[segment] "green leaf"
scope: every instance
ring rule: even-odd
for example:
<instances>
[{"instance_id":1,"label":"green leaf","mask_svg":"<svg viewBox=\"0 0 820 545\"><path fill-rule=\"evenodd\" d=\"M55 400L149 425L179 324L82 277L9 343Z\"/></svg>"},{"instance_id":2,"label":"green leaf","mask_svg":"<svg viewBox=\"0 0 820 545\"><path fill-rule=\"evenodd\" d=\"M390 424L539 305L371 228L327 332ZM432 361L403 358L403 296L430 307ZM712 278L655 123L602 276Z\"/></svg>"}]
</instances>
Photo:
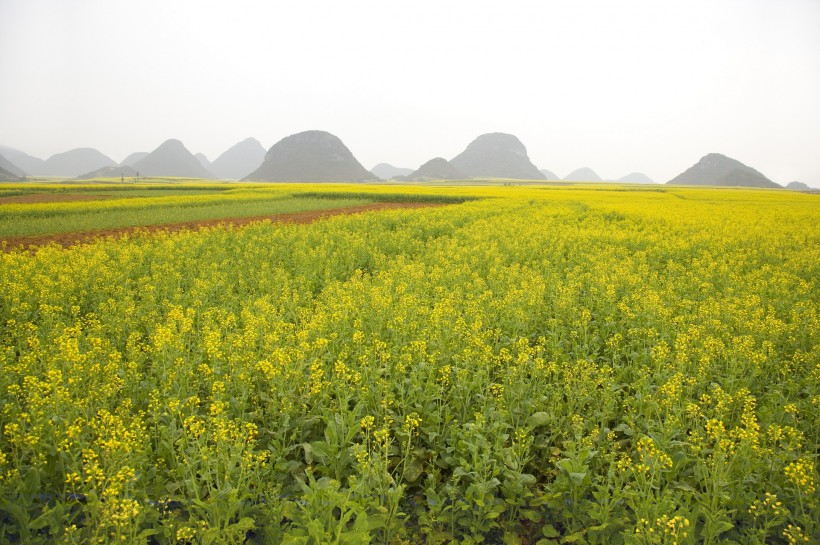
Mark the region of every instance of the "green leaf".
<instances>
[{"instance_id":1,"label":"green leaf","mask_svg":"<svg viewBox=\"0 0 820 545\"><path fill-rule=\"evenodd\" d=\"M559 532L550 524L545 524L542 528L542 534L547 538L552 538L560 536Z\"/></svg>"},{"instance_id":2,"label":"green leaf","mask_svg":"<svg viewBox=\"0 0 820 545\"><path fill-rule=\"evenodd\" d=\"M416 481L420 476L422 474L423 468L422 464L417 460L414 460L409 463L405 469L403 474L404 478L407 482L412 483Z\"/></svg>"},{"instance_id":3,"label":"green leaf","mask_svg":"<svg viewBox=\"0 0 820 545\"><path fill-rule=\"evenodd\" d=\"M581 530L583 531L576 532L561 539L561 543L573 543L581 541L583 542L585 530Z\"/></svg>"},{"instance_id":4,"label":"green leaf","mask_svg":"<svg viewBox=\"0 0 820 545\"><path fill-rule=\"evenodd\" d=\"M542 513L538 510L531 509L527 509L522 511L522 515L528 520L532 522L540 522L542 518Z\"/></svg>"},{"instance_id":5,"label":"green leaf","mask_svg":"<svg viewBox=\"0 0 820 545\"><path fill-rule=\"evenodd\" d=\"M578 485L582 485L588 473L584 472L569 472L569 475L571 479L574 483Z\"/></svg>"},{"instance_id":6,"label":"green leaf","mask_svg":"<svg viewBox=\"0 0 820 545\"><path fill-rule=\"evenodd\" d=\"M245 533L256 528L255 522L253 518L247 517L243 517L237 522L231 525L230 524L230 528L239 532Z\"/></svg>"},{"instance_id":7,"label":"green leaf","mask_svg":"<svg viewBox=\"0 0 820 545\"><path fill-rule=\"evenodd\" d=\"M552 421L552 417L549 413L541 411L533 414L527 419L527 423L531 428L535 428L541 426L547 425Z\"/></svg>"},{"instance_id":8,"label":"green leaf","mask_svg":"<svg viewBox=\"0 0 820 545\"><path fill-rule=\"evenodd\" d=\"M387 519L386 515L381 514L377 514L368 516L367 520L368 524L368 528L372 531L386 527L386 523Z\"/></svg>"},{"instance_id":9,"label":"green leaf","mask_svg":"<svg viewBox=\"0 0 820 545\"><path fill-rule=\"evenodd\" d=\"M522 542L520 538L517 534L510 532L505 532L503 536L502 541L505 545L521 545Z\"/></svg>"},{"instance_id":10,"label":"green leaf","mask_svg":"<svg viewBox=\"0 0 820 545\"><path fill-rule=\"evenodd\" d=\"M211 545L218 542L219 536L219 528L211 528L203 533L201 541L202 545Z\"/></svg>"}]
</instances>

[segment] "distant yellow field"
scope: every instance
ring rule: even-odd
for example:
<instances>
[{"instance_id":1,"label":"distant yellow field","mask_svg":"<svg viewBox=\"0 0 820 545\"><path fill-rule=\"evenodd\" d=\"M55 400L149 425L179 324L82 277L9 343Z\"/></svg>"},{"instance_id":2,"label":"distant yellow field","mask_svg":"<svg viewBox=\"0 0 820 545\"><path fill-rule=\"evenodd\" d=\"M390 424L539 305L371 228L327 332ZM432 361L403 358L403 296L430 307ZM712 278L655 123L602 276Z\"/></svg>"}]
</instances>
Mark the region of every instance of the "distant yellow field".
<instances>
[{"instance_id":1,"label":"distant yellow field","mask_svg":"<svg viewBox=\"0 0 820 545\"><path fill-rule=\"evenodd\" d=\"M99 194L101 198L71 202L0 202L0 235L48 233L71 217L76 229L106 228L126 215L133 226L161 223L183 208L225 218L253 211L343 207L353 202L438 201L448 206L340 216L306 225L258 224L173 233L144 233L74 246L0 252L0 541L15 543L522 543L622 543L639 544L819 542L820 362L820 208L816 195L782 191L609 185L463 186L181 184L134 187L55 185L37 191ZM3 185L0 198L30 193L32 185Z\"/></svg>"}]
</instances>

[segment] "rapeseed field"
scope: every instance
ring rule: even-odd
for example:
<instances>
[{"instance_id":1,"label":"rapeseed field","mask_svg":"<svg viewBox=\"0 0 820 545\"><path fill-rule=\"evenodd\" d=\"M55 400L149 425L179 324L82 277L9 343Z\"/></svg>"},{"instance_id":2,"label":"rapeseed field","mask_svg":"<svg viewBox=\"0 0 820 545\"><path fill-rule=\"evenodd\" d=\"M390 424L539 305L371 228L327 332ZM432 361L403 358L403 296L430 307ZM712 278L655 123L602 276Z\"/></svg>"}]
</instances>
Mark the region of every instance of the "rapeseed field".
<instances>
[{"instance_id":1,"label":"rapeseed field","mask_svg":"<svg viewBox=\"0 0 820 545\"><path fill-rule=\"evenodd\" d=\"M55 245L0 253L0 543L224 544L229 543L340 544L707 544L820 543L820 320L819 316L820 212L817 196L781 191L611 186L446 188L313 185L281 190L353 198L472 198L447 206L341 216L307 225L259 224L173 233L141 233L64 248ZM89 210L85 203L40 204L39 210ZM213 203L219 196L170 196ZM5 205L21 216L25 206Z\"/></svg>"}]
</instances>

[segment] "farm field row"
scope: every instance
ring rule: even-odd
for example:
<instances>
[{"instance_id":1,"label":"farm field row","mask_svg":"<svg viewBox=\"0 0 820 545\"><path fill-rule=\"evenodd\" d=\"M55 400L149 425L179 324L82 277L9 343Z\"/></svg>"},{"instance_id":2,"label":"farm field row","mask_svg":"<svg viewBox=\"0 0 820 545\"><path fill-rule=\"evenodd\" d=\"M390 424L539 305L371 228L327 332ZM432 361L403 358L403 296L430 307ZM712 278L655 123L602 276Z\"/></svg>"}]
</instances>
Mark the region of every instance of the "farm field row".
<instances>
[{"instance_id":1,"label":"farm field row","mask_svg":"<svg viewBox=\"0 0 820 545\"><path fill-rule=\"evenodd\" d=\"M820 435L819 210L815 196L781 191L598 186L581 187L235 186L214 193L69 202L0 204L0 234L19 224L35 230L58 215L81 217L82 230L134 210L219 208L244 211L257 206L344 206L346 202L465 201L441 207L381 211L299 225L265 223L103 240L66 249L54 246L0 255L0 541L14 543L491 543L548 545L555 543L806 543L820 540L818 470Z\"/></svg>"}]
</instances>

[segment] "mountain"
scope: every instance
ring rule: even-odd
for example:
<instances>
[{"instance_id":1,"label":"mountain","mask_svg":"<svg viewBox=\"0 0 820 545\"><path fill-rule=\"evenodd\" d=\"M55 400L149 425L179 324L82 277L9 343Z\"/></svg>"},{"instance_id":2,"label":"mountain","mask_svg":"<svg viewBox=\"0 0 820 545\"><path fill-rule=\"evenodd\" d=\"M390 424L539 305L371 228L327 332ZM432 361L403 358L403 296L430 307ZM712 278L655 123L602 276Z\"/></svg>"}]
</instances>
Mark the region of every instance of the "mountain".
<instances>
[{"instance_id":1,"label":"mountain","mask_svg":"<svg viewBox=\"0 0 820 545\"><path fill-rule=\"evenodd\" d=\"M145 157L136 162L131 166L142 176L168 176L213 179L214 177L189 150L187 150L181 141L174 139L169 139Z\"/></svg>"},{"instance_id":2,"label":"mountain","mask_svg":"<svg viewBox=\"0 0 820 545\"><path fill-rule=\"evenodd\" d=\"M413 169L396 167L386 163L379 163L369 171L377 177L386 180L394 179L397 176L406 176L414 172Z\"/></svg>"},{"instance_id":3,"label":"mountain","mask_svg":"<svg viewBox=\"0 0 820 545\"><path fill-rule=\"evenodd\" d=\"M406 176L405 179L415 181L440 180L447 180L464 179L467 177L461 172L449 161L441 157L437 157L428 161L422 165L416 170Z\"/></svg>"},{"instance_id":4,"label":"mountain","mask_svg":"<svg viewBox=\"0 0 820 545\"><path fill-rule=\"evenodd\" d=\"M6 172L17 177L25 177L26 173L10 161L0 154L0 167Z\"/></svg>"},{"instance_id":5,"label":"mountain","mask_svg":"<svg viewBox=\"0 0 820 545\"><path fill-rule=\"evenodd\" d=\"M120 164L123 165L133 166L135 163L149 155L149 152L134 152L125 158Z\"/></svg>"},{"instance_id":6,"label":"mountain","mask_svg":"<svg viewBox=\"0 0 820 545\"><path fill-rule=\"evenodd\" d=\"M284 138L271 147L258 169L243 179L248 181L315 182L354 182L377 181L376 177L362 166L338 137L324 131L312 130L295 134Z\"/></svg>"},{"instance_id":7,"label":"mountain","mask_svg":"<svg viewBox=\"0 0 820 545\"><path fill-rule=\"evenodd\" d=\"M518 138L511 134L497 133L489 133L481 135L471 142L465 150L450 161L453 167L468 177L531 179L543 180L544 176L532 163L529 158L525 147Z\"/></svg>"},{"instance_id":8,"label":"mountain","mask_svg":"<svg viewBox=\"0 0 820 545\"><path fill-rule=\"evenodd\" d=\"M804 183L796 181L792 181L785 186L787 189L799 191L812 191L811 187Z\"/></svg>"},{"instance_id":9,"label":"mountain","mask_svg":"<svg viewBox=\"0 0 820 545\"><path fill-rule=\"evenodd\" d=\"M53 155L45 161L41 170L41 175L56 176L74 177L86 172L107 166L113 166L117 164L114 161L97 150L92 148L78 148Z\"/></svg>"},{"instance_id":10,"label":"mountain","mask_svg":"<svg viewBox=\"0 0 820 545\"><path fill-rule=\"evenodd\" d=\"M265 150L259 141L254 138L248 138L231 147L220 155L217 159L213 161L211 171L220 178L227 179L241 179L259 167L265 159Z\"/></svg>"},{"instance_id":11,"label":"mountain","mask_svg":"<svg viewBox=\"0 0 820 545\"><path fill-rule=\"evenodd\" d=\"M132 166L126 165L117 165L113 166L108 166L77 176L76 179L80 180L84 180L98 178L133 178L137 176L137 171Z\"/></svg>"},{"instance_id":12,"label":"mountain","mask_svg":"<svg viewBox=\"0 0 820 545\"><path fill-rule=\"evenodd\" d=\"M773 188L781 188L781 186L773 182L756 170L738 161L717 153L711 153L701 158L699 162L668 182L668 184L687 185L735 186Z\"/></svg>"},{"instance_id":13,"label":"mountain","mask_svg":"<svg viewBox=\"0 0 820 545\"><path fill-rule=\"evenodd\" d=\"M8 160L21 170L30 174L42 174L43 167L45 162L41 159L29 155L17 149L5 146L0 146L0 153Z\"/></svg>"},{"instance_id":14,"label":"mountain","mask_svg":"<svg viewBox=\"0 0 820 545\"><path fill-rule=\"evenodd\" d=\"M212 164L204 154L200 153L196 153L194 156L205 169L212 173L213 173Z\"/></svg>"},{"instance_id":15,"label":"mountain","mask_svg":"<svg viewBox=\"0 0 820 545\"><path fill-rule=\"evenodd\" d=\"M637 172L633 172L617 180L618 182L638 184L654 184L655 182L645 174Z\"/></svg>"},{"instance_id":16,"label":"mountain","mask_svg":"<svg viewBox=\"0 0 820 545\"><path fill-rule=\"evenodd\" d=\"M0 166L0 182L17 181L22 181L23 178L12 172Z\"/></svg>"},{"instance_id":17,"label":"mountain","mask_svg":"<svg viewBox=\"0 0 820 545\"><path fill-rule=\"evenodd\" d=\"M550 171L546 169L541 169L540 171L543 175L546 180L559 180L561 179L557 175Z\"/></svg>"},{"instance_id":18,"label":"mountain","mask_svg":"<svg viewBox=\"0 0 820 545\"><path fill-rule=\"evenodd\" d=\"M575 181L598 182L603 181L591 168L583 167L575 170L562 179L568 181Z\"/></svg>"}]
</instances>

